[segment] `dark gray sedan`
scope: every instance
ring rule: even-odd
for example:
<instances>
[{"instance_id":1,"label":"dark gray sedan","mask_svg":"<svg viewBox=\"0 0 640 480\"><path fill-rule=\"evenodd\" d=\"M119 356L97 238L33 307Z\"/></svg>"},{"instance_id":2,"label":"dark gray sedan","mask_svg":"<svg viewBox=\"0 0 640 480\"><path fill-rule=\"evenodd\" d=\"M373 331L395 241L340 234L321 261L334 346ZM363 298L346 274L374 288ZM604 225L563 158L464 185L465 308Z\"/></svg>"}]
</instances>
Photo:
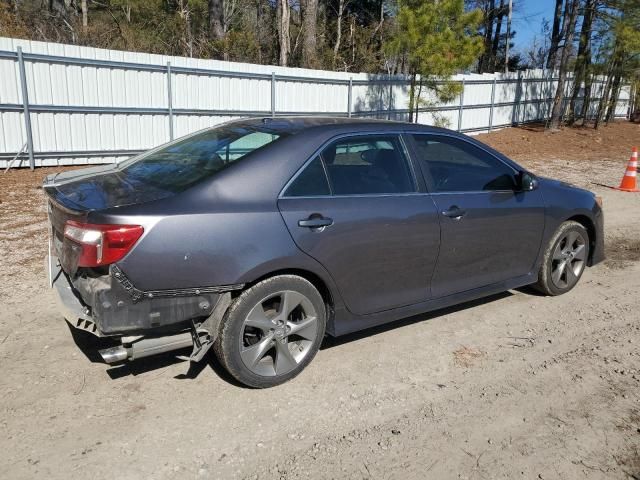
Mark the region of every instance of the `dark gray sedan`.
<instances>
[{"instance_id":1,"label":"dark gray sedan","mask_svg":"<svg viewBox=\"0 0 640 480\"><path fill-rule=\"evenodd\" d=\"M313 359L325 335L336 336L530 284L549 296L571 291L587 266L603 260L603 216L599 201L592 193L552 179L538 178L498 152L469 137L443 129L405 123L326 118L267 118L237 121L207 129L115 165L68 172L45 178L51 227L49 273L68 321L75 327L118 339L119 345L99 352L109 364L191 346L190 361L200 361L212 346L221 364L239 381L251 387L271 387L293 378Z\"/></svg>"}]
</instances>

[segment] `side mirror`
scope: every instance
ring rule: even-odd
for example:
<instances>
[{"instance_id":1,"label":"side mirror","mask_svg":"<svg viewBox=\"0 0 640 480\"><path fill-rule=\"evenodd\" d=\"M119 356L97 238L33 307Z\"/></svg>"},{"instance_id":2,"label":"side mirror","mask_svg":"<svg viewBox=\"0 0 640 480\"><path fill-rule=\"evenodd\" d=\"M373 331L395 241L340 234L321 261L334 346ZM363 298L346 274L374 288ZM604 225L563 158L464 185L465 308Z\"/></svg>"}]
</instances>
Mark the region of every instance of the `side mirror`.
<instances>
[{"instance_id":1,"label":"side mirror","mask_svg":"<svg viewBox=\"0 0 640 480\"><path fill-rule=\"evenodd\" d=\"M538 186L538 181L536 177L532 174L525 171L523 171L518 174L517 179L517 190L522 192L531 191L535 190Z\"/></svg>"}]
</instances>

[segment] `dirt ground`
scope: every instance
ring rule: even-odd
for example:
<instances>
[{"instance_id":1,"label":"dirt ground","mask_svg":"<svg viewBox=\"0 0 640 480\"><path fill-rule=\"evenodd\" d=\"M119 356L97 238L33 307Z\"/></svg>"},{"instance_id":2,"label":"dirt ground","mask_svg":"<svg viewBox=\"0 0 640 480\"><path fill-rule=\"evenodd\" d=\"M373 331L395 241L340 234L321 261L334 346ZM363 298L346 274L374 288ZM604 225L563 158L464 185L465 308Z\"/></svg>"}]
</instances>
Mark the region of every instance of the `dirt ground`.
<instances>
[{"instance_id":1,"label":"dirt ground","mask_svg":"<svg viewBox=\"0 0 640 480\"><path fill-rule=\"evenodd\" d=\"M616 124L597 133L575 130L549 135L533 127L506 130L478 137L511 155L537 174L557 177L596 191L604 200L608 261L587 270L580 284L567 295L547 299L526 289L509 292L336 340L327 340L312 364L294 381L273 389L259 391L242 388L230 380L212 359L192 368L168 354L113 368L99 362L93 350L104 343L80 332L73 335L55 308L53 294L45 286L43 258L46 246L44 205L39 183L47 170L0 173L0 467L0 478L13 479L303 479L473 479L640 479L640 194L621 193L598 184L618 185L632 146L640 143L640 125Z\"/></svg>"}]
</instances>

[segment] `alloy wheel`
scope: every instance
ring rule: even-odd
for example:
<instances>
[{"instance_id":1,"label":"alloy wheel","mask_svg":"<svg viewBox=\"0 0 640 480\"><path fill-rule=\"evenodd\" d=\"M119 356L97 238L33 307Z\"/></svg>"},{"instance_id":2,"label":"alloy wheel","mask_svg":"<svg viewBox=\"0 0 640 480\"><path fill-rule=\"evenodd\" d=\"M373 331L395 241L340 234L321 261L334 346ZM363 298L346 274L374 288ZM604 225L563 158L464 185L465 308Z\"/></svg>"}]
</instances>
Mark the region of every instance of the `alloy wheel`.
<instances>
[{"instance_id":1,"label":"alloy wheel","mask_svg":"<svg viewBox=\"0 0 640 480\"><path fill-rule=\"evenodd\" d=\"M556 287L563 290L574 286L577 282L585 266L587 250L586 245L586 240L580 232L573 230L569 230L564 236L559 239L554 250L552 257L551 280Z\"/></svg>"},{"instance_id":2,"label":"alloy wheel","mask_svg":"<svg viewBox=\"0 0 640 480\"><path fill-rule=\"evenodd\" d=\"M266 376L282 375L291 372L310 352L318 334L318 326L317 313L312 303L305 295L293 290L285 290L269 295L255 305L244 320L240 337L240 357L247 368L257 375Z\"/></svg>"}]
</instances>

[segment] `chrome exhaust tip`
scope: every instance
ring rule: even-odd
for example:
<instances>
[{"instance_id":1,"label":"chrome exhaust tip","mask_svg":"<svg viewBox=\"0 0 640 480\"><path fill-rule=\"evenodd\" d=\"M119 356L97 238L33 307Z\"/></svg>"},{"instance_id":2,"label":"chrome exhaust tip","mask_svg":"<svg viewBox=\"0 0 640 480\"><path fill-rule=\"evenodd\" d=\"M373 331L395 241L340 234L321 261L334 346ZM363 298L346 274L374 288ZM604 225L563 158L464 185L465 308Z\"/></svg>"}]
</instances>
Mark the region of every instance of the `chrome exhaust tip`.
<instances>
[{"instance_id":1,"label":"chrome exhaust tip","mask_svg":"<svg viewBox=\"0 0 640 480\"><path fill-rule=\"evenodd\" d=\"M98 351L102 358L107 364L111 364L121 362L127 360L128 356L128 350L122 346L112 347Z\"/></svg>"},{"instance_id":2,"label":"chrome exhaust tip","mask_svg":"<svg viewBox=\"0 0 640 480\"><path fill-rule=\"evenodd\" d=\"M160 337L123 337L121 340L123 345L112 347L98 351L104 361L108 364L118 363L127 360L133 360L188 347L193 346L193 339L190 332L184 332L178 334Z\"/></svg>"}]
</instances>

